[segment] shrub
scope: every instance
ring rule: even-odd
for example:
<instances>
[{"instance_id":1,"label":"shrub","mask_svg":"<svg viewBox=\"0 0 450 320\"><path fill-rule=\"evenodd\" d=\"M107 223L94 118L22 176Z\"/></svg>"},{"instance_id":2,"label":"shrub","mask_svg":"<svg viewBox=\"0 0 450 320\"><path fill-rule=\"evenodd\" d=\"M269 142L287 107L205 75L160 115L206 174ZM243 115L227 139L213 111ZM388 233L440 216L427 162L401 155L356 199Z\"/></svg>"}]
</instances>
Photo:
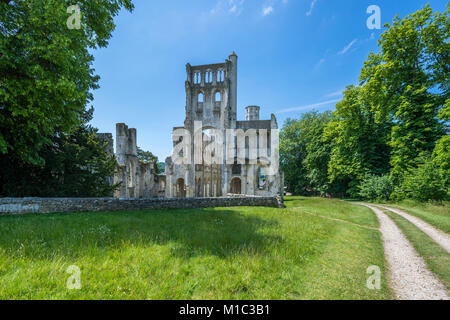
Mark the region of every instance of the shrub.
<instances>
[{"instance_id":1,"label":"shrub","mask_svg":"<svg viewBox=\"0 0 450 320\"><path fill-rule=\"evenodd\" d=\"M363 199L370 200L389 200L390 196L393 191L393 184L389 176L385 175L383 176L369 175L359 184L359 194Z\"/></svg>"},{"instance_id":2,"label":"shrub","mask_svg":"<svg viewBox=\"0 0 450 320\"><path fill-rule=\"evenodd\" d=\"M449 198L448 189L446 185L446 179L444 171L430 161L426 161L407 175L404 180L401 186L401 191L404 195L404 197L423 202L430 201L442 201Z\"/></svg>"}]
</instances>

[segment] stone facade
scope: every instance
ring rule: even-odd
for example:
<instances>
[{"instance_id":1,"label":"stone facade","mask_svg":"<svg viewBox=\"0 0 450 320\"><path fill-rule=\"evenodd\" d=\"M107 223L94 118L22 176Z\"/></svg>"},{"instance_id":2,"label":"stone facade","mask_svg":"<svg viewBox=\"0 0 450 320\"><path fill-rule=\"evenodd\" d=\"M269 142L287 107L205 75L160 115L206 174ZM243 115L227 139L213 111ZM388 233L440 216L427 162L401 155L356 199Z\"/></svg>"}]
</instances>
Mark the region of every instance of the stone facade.
<instances>
[{"instance_id":1,"label":"stone facade","mask_svg":"<svg viewBox=\"0 0 450 320\"><path fill-rule=\"evenodd\" d=\"M285 207L280 197L242 197L216 198L201 198L179 199L128 199L106 198L4 198L0 198L0 214L31 214L54 213L91 212L106 211L121 211L134 210L157 209L176 209L218 207L253 206L262 206L280 208Z\"/></svg>"},{"instance_id":2,"label":"stone facade","mask_svg":"<svg viewBox=\"0 0 450 320\"><path fill-rule=\"evenodd\" d=\"M166 159L166 198L201 197L219 197L234 194L265 196L272 196L284 193L282 173L278 169L278 150L271 154L270 142L276 140L278 146L278 135L272 138L271 133L278 130L277 120L272 113L270 120L259 120L260 109L259 105L246 107L246 120L237 122L237 55L233 52L224 63L195 66L186 65L187 79L185 83L186 101L184 127L174 127L174 131L186 130L192 138L199 132L195 125L201 122L202 128L200 128L201 136L200 141L206 141L202 138L212 129L221 132L223 139L223 154L226 155L226 135L228 129L243 130L240 132L246 132L254 129L267 135L267 152L271 157L271 161L276 163L276 172L267 175L266 169L274 163L263 161L252 162L247 158L249 153L248 145L245 145L244 153L246 157L245 163L239 163L229 164L224 157L221 163L208 164L202 159L201 165L194 159L195 151L194 138L191 139L190 154L192 158L189 164L176 164L171 156ZM180 139L173 142L174 147L183 140ZM236 148L235 159L241 151Z\"/></svg>"},{"instance_id":3,"label":"stone facade","mask_svg":"<svg viewBox=\"0 0 450 320\"><path fill-rule=\"evenodd\" d=\"M155 169L153 163L143 163L138 160L137 147L137 130L133 128L129 129L127 125L119 122L116 126L116 150L115 157L117 161L117 165L114 177L111 177L111 184L119 184L119 188L114 192L114 197L119 198L160 198L165 196L165 175L159 175L155 173ZM114 142L111 133L98 133L98 138L105 143L107 152L114 157Z\"/></svg>"},{"instance_id":4,"label":"stone facade","mask_svg":"<svg viewBox=\"0 0 450 320\"><path fill-rule=\"evenodd\" d=\"M278 126L276 118L272 113L270 120L260 120L260 106L250 106L246 107L246 120L237 121L237 55L233 52L224 63L195 66L186 65L187 79L185 83L186 99L184 127L174 127L174 131L181 130L188 133L192 138L188 147L190 152L191 161L187 164L174 163L172 156L167 158L165 164L165 175L156 175L152 164L139 163L137 152L137 129L129 129L125 123L116 124L116 157L118 165L113 181L120 186L113 196L117 198L153 198L157 197L176 198L196 198L227 197L238 194L243 195L270 197L284 194L283 174L278 169L279 160L278 153ZM228 137L229 142L236 138L236 147L230 161L225 157L218 162L211 163L204 160L204 154L200 153L202 158L198 161L194 159L197 149L194 140L200 131L200 143L205 150L214 139L211 130L219 132L224 139L221 146L223 155L229 156L226 144L228 130L235 130L241 137ZM107 151L114 155L112 134L99 134L100 138L108 144ZM256 161L249 160L249 148L251 143L259 151ZM254 142L248 134L248 132L258 132ZM173 141L174 150L183 139ZM266 151L264 157L259 153L261 149ZM267 170L275 165L276 170ZM261 144L261 136L266 143ZM195 127L201 122L201 128ZM244 142L239 146L239 141Z\"/></svg>"}]
</instances>

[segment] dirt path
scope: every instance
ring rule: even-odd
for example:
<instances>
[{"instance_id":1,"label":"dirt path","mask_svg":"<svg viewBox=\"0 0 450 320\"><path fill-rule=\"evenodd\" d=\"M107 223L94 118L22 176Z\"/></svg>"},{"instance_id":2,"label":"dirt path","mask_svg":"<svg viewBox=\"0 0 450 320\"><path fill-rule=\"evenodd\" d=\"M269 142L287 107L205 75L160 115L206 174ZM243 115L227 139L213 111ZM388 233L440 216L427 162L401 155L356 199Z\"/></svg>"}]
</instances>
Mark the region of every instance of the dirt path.
<instances>
[{"instance_id":1,"label":"dirt path","mask_svg":"<svg viewBox=\"0 0 450 320\"><path fill-rule=\"evenodd\" d=\"M389 277L390 285L398 299L403 300L450 300L449 294L446 288L431 271L427 268L426 264L400 230L392 220L378 208L367 204L362 204L372 209L377 216L380 222L380 231L382 234L386 259L390 270Z\"/></svg>"},{"instance_id":2,"label":"dirt path","mask_svg":"<svg viewBox=\"0 0 450 320\"><path fill-rule=\"evenodd\" d=\"M420 219L401 210L395 208L379 205L376 206L381 207L397 214L408 220L425 233L445 250L450 253L450 236L442 231L437 229L429 224Z\"/></svg>"}]
</instances>

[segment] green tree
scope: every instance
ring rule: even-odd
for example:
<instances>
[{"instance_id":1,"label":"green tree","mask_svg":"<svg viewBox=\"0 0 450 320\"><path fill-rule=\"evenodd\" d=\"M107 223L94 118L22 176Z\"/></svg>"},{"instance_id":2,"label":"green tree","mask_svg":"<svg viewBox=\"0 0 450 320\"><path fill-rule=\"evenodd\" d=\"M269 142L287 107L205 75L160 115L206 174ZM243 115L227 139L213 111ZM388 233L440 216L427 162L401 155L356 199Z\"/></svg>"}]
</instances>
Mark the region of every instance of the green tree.
<instances>
[{"instance_id":1,"label":"green tree","mask_svg":"<svg viewBox=\"0 0 450 320\"><path fill-rule=\"evenodd\" d=\"M0 157L0 194L4 196L19 197L33 196L40 197L95 197L110 196L117 186L113 184L113 178L116 165L116 159L106 152L106 145L96 135L97 130L87 124L92 117L92 109L84 113L82 125L70 133L58 130L50 137L51 143L43 146L38 152L38 156L44 160L45 165L26 163L19 158L13 153Z\"/></svg>"},{"instance_id":2,"label":"green tree","mask_svg":"<svg viewBox=\"0 0 450 320\"><path fill-rule=\"evenodd\" d=\"M303 135L303 122L299 120L288 118L280 131L279 155L280 153L280 166L284 173L285 177L285 183L288 189L288 191L298 195L306 195L309 184L306 178L306 169L303 163L306 156L306 144Z\"/></svg>"},{"instance_id":3,"label":"green tree","mask_svg":"<svg viewBox=\"0 0 450 320\"><path fill-rule=\"evenodd\" d=\"M77 130L83 122L82 115L86 107L92 100L91 90L97 88L99 78L92 67L93 57L89 50L106 46L115 26L113 19L122 8L132 11L133 7L131 0L78 0L74 2L81 8L81 29L71 29L67 28L67 21L71 13L67 13L67 8L75 3L70 0L0 0L0 154L9 154L16 159L31 164L43 164L44 160L39 152L45 146L51 146L52 138L56 131L66 134Z\"/></svg>"},{"instance_id":4,"label":"green tree","mask_svg":"<svg viewBox=\"0 0 450 320\"><path fill-rule=\"evenodd\" d=\"M316 111L312 111L301 115L300 119L288 119L285 123L280 133L280 160L282 169L285 173L285 181L288 187L289 191L299 194L305 195L313 193L323 195L332 191L328 182L327 169L331 145L323 141L323 134L324 130L331 118L331 112L327 111L322 113Z\"/></svg>"},{"instance_id":5,"label":"green tree","mask_svg":"<svg viewBox=\"0 0 450 320\"><path fill-rule=\"evenodd\" d=\"M330 153L332 148L332 144L324 140L324 130L331 119L331 112L328 111L321 113L313 111L303 115L302 120L304 123L303 136L305 140L306 150L306 155L303 161L303 164L306 170L306 177L309 183L311 190L322 195L329 193L334 193L337 189L330 186L328 176L327 169L330 158Z\"/></svg>"},{"instance_id":6,"label":"green tree","mask_svg":"<svg viewBox=\"0 0 450 320\"><path fill-rule=\"evenodd\" d=\"M391 124L386 117L377 117L370 103L372 97L370 91L363 87L348 86L344 93L344 98L337 105L332 119L325 130L324 140L333 142L328 169L330 182L339 187L340 193L358 197L358 186L366 175L383 175L389 172L389 149L388 142Z\"/></svg>"},{"instance_id":7,"label":"green tree","mask_svg":"<svg viewBox=\"0 0 450 320\"><path fill-rule=\"evenodd\" d=\"M162 169L159 161L157 156L156 156L149 151L145 151L138 147L137 149L137 153L139 161L142 163L148 164L149 163L153 163L155 172L156 174L160 174L162 171Z\"/></svg>"},{"instance_id":8,"label":"green tree","mask_svg":"<svg viewBox=\"0 0 450 320\"><path fill-rule=\"evenodd\" d=\"M402 19L396 17L392 24L384 25L387 29L381 36L379 42L380 52L376 54L371 54L361 73L361 83L368 90L376 93L370 101L377 117L387 117L393 120L392 135L389 143L392 151L390 162L392 166L391 174L397 184L401 183L403 175L420 164L420 159L431 155L436 142L443 134L443 127L437 116L440 111L444 118L446 113L444 106L449 99L450 49L449 39L450 29L450 4L445 13L435 12L428 5L417 12Z\"/></svg>"}]
</instances>

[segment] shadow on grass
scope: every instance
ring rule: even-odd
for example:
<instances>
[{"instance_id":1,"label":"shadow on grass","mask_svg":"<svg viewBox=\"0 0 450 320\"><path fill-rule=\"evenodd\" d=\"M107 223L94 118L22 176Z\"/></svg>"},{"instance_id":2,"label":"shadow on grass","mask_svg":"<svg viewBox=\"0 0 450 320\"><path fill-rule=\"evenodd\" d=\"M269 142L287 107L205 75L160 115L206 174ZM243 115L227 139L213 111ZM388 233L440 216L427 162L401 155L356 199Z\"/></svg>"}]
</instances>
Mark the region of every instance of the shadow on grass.
<instances>
[{"instance_id":1,"label":"shadow on grass","mask_svg":"<svg viewBox=\"0 0 450 320\"><path fill-rule=\"evenodd\" d=\"M249 254L264 254L266 247L283 240L272 232L278 225L277 220L265 219L258 216L239 212L238 209L212 208L208 209L170 210L61 214L26 216L0 216L0 247L6 254L35 259L44 259L53 257L74 258L92 255L98 255L113 250L121 250L132 247L165 246L172 256L183 257L191 257L201 255L212 255L224 258L244 251Z\"/></svg>"}]
</instances>

